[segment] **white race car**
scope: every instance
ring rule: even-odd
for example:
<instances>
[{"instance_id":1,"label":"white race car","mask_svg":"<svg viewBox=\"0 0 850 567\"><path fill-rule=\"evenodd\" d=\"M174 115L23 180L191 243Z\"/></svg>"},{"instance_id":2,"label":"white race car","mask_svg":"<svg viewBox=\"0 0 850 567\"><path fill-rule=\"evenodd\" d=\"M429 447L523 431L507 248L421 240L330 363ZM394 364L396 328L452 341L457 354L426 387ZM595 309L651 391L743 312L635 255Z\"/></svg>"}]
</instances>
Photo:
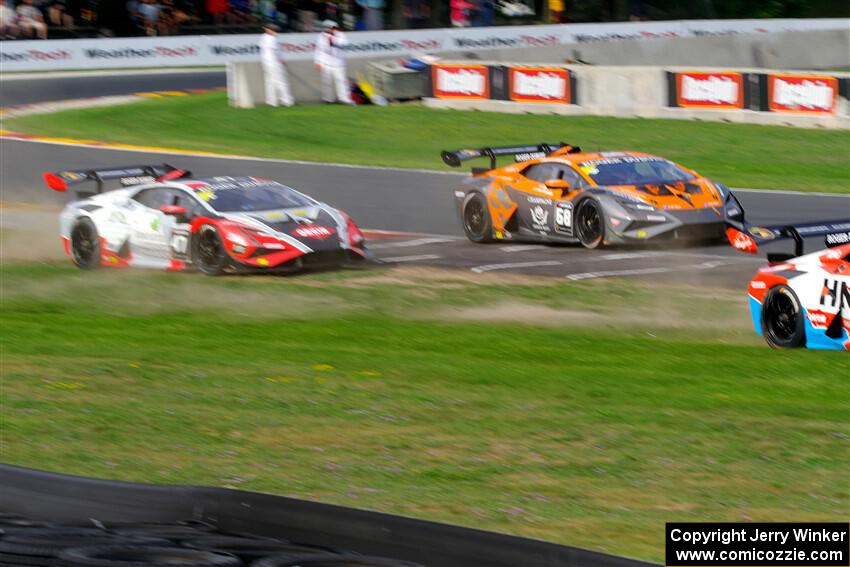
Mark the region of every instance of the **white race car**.
<instances>
[{"instance_id":1,"label":"white race car","mask_svg":"<svg viewBox=\"0 0 850 567\"><path fill-rule=\"evenodd\" d=\"M768 254L769 265L760 269L748 286L749 301L755 329L770 346L777 348L805 347L815 349L850 350L850 219L788 226L762 227L747 225L728 228L727 233L731 244L738 250L749 253L756 253L759 245L780 239L793 238L796 243L795 254ZM803 255L803 237L824 236L827 249Z\"/></svg>"},{"instance_id":2,"label":"white race car","mask_svg":"<svg viewBox=\"0 0 850 567\"><path fill-rule=\"evenodd\" d=\"M105 169L46 172L43 177L50 188L64 193L69 186L87 182L96 183L96 192L78 194L79 199L67 204L60 216L60 229L65 250L79 268L136 266L168 270L197 270L210 275L232 272L263 271L288 271L312 267L329 267L360 262L368 258L364 235L346 213L277 182L257 177L191 177L190 172L165 165L145 165ZM118 180L123 188L105 190L107 180Z\"/></svg>"}]
</instances>

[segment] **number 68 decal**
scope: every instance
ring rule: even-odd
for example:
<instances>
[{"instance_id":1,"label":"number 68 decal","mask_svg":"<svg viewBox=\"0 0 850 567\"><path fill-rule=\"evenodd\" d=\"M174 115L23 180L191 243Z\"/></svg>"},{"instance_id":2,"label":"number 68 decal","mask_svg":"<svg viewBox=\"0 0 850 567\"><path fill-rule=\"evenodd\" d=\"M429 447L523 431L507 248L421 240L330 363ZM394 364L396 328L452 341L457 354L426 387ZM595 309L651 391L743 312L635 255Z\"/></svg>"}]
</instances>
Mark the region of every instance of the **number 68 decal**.
<instances>
[{"instance_id":1,"label":"number 68 decal","mask_svg":"<svg viewBox=\"0 0 850 567\"><path fill-rule=\"evenodd\" d=\"M572 234L572 203L557 203L555 209L555 229L556 231L568 234Z\"/></svg>"}]
</instances>

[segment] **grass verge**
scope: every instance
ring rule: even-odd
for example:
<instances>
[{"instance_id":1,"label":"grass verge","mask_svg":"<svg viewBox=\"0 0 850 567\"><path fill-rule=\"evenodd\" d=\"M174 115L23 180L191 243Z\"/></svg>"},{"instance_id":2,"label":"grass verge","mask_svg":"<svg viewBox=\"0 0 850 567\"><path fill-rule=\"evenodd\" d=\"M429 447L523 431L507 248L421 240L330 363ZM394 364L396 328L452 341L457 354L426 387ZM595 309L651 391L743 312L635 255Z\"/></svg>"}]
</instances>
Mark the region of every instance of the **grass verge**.
<instances>
[{"instance_id":1,"label":"grass verge","mask_svg":"<svg viewBox=\"0 0 850 567\"><path fill-rule=\"evenodd\" d=\"M588 149L635 149L663 155L732 186L778 188L846 193L850 184L850 132L708 122L509 114L428 109L419 105L356 108L310 105L276 109L264 107L249 110L229 108L223 93L161 99L127 105L68 111L9 119L6 128L29 133L145 145L153 145L275 158L447 170L438 157L442 149L566 140Z\"/></svg>"},{"instance_id":2,"label":"grass verge","mask_svg":"<svg viewBox=\"0 0 850 567\"><path fill-rule=\"evenodd\" d=\"M740 294L614 281L567 283L518 277L509 280L421 270L371 271L290 278L221 278L140 272L80 273L66 264L3 265L1 452L6 463L125 480L233 486L422 517L536 537L659 561L663 555L663 523L669 521L843 520L848 511L848 359L839 353L770 351L733 314L746 307ZM498 314L508 307L538 314L523 325L503 323Z\"/></svg>"}]
</instances>

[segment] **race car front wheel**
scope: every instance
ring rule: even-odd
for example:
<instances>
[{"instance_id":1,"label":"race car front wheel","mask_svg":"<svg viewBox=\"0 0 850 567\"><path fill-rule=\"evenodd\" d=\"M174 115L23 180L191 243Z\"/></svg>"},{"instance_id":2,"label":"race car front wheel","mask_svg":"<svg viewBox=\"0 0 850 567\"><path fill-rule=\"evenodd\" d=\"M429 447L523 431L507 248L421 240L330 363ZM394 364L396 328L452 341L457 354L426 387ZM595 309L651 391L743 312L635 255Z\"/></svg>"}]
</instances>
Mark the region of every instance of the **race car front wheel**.
<instances>
[{"instance_id":1,"label":"race car front wheel","mask_svg":"<svg viewBox=\"0 0 850 567\"><path fill-rule=\"evenodd\" d=\"M579 241L585 248L592 249L599 247L604 242L605 226L604 215L600 205L596 200L589 198L582 201L578 206L575 216L575 228Z\"/></svg>"},{"instance_id":2,"label":"race car front wheel","mask_svg":"<svg viewBox=\"0 0 850 567\"><path fill-rule=\"evenodd\" d=\"M788 286L778 285L769 290L765 297L762 305L761 322L763 335L767 343L774 348L792 348L805 346L805 334L803 316L801 305L795 293Z\"/></svg>"},{"instance_id":3,"label":"race car front wheel","mask_svg":"<svg viewBox=\"0 0 850 567\"><path fill-rule=\"evenodd\" d=\"M226 269L229 263L228 255L224 247L223 239L216 228L211 225L203 225L198 232L194 239L194 258L199 270L205 274L210 275L221 275Z\"/></svg>"},{"instance_id":4,"label":"race car front wheel","mask_svg":"<svg viewBox=\"0 0 850 567\"><path fill-rule=\"evenodd\" d=\"M492 222L485 198L481 193L470 193L466 198L464 202L462 215L464 232L469 240L480 243L484 243L493 241L492 231Z\"/></svg>"},{"instance_id":5,"label":"race car front wheel","mask_svg":"<svg viewBox=\"0 0 850 567\"><path fill-rule=\"evenodd\" d=\"M70 237L70 247L72 259L75 265L83 269L92 269L100 266L100 242L97 229L93 221L87 217L83 217L76 222L71 230Z\"/></svg>"}]
</instances>

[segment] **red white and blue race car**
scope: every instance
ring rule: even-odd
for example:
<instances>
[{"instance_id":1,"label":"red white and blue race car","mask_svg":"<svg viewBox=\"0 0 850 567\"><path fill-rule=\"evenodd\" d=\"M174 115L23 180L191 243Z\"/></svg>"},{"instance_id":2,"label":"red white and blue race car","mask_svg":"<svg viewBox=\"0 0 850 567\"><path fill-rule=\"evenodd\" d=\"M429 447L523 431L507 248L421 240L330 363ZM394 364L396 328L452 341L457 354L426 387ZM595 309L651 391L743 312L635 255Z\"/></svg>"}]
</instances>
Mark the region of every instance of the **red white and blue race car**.
<instances>
[{"instance_id":1,"label":"red white and blue race car","mask_svg":"<svg viewBox=\"0 0 850 567\"><path fill-rule=\"evenodd\" d=\"M784 226L763 227L747 225L727 228L727 235L732 245L742 252L757 253L759 245L778 240L792 238L796 244L794 254L768 253L768 266L762 267L749 283L748 290L751 313L756 330L770 346L777 348L805 347L815 349L850 350L850 220L842 220ZM827 249L803 255L803 238L824 235Z\"/></svg>"},{"instance_id":2,"label":"red white and blue race car","mask_svg":"<svg viewBox=\"0 0 850 567\"><path fill-rule=\"evenodd\" d=\"M135 266L169 270L197 270L210 275L235 272L264 271L288 271L314 267L330 267L359 262L368 258L364 235L347 214L281 183L257 177L191 177L190 172L167 165L145 165L104 169L64 171L43 174L49 188L62 192L74 185L89 182L96 183L96 192L78 193L80 199L67 204L60 216L61 237L66 251L79 268ZM117 180L122 187L108 191L105 186L109 180Z\"/></svg>"}]
</instances>

